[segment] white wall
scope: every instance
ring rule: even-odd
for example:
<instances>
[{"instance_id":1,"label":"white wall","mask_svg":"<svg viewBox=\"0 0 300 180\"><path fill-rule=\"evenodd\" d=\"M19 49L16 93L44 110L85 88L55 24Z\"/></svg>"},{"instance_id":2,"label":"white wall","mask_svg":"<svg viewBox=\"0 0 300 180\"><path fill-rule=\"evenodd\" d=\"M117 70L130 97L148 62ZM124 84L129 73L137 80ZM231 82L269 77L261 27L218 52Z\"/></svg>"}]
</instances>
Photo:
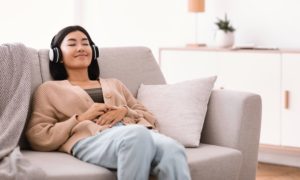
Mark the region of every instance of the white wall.
<instances>
[{"instance_id":1,"label":"white wall","mask_svg":"<svg viewBox=\"0 0 300 180\"><path fill-rule=\"evenodd\" d=\"M90 0L85 2L84 8L81 9L84 15L82 24L90 30L96 42L101 46L145 45L151 48L157 57L158 47L175 46L185 46L186 43L194 42L194 21L195 15L187 11L187 0L123 0ZM265 46L285 48L300 48L300 24L298 21L300 14L298 10L300 6L300 1L296 0L206 0L206 12L198 15L198 36L199 42L205 42L212 45L215 28L215 22L217 17L223 17L226 12L232 23L236 29L236 41L238 44L245 43L254 43L259 46Z\"/></svg>"},{"instance_id":2,"label":"white wall","mask_svg":"<svg viewBox=\"0 0 300 180\"><path fill-rule=\"evenodd\" d=\"M127 0L91 0L87 1L83 9L85 15L83 23L86 28L90 31L94 40L100 47L107 46L147 46L155 50L162 46L182 46L191 35L192 29L191 29L193 21L189 16L185 7L185 0L180 0L174 3L174 0Z\"/></svg>"},{"instance_id":3,"label":"white wall","mask_svg":"<svg viewBox=\"0 0 300 180\"><path fill-rule=\"evenodd\" d=\"M262 46L274 46L284 48L300 48L300 23L298 23L300 16L300 1L298 0L224 0L212 0L211 5L211 9L215 9L212 14L221 15L227 11L237 29L237 42L252 42Z\"/></svg>"},{"instance_id":4,"label":"white wall","mask_svg":"<svg viewBox=\"0 0 300 180\"><path fill-rule=\"evenodd\" d=\"M1 24L0 35L0 44L5 43L21 42L30 47L39 48L49 48L52 37L62 28L75 22L74 15L74 1L72 0L5 0L0 0L0 20Z\"/></svg>"},{"instance_id":5,"label":"white wall","mask_svg":"<svg viewBox=\"0 0 300 180\"><path fill-rule=\"evenodd\" d=\"M95 41L100 47L107 46L116 46L139 45L151 47L157 57L158 47L175 46L183 46L188 43L194 42L194 20L195 16L187 11L187 0L77 0L0 0L0 16L1 28L0 43L11 42L22 42L29 46L39 48L48 48L51 39L54 34L64 26L75 24L80 24L85 26L90 32ZM226 12L237 30L236 33L236 39L238 43L242 43L251 42L261 46L268 46L286 48L300 48L300 23L297 22L300 17L300 0L206 0L206 12L198 15L198 28L199 42L206 42L211 45L214 33L216 17L223 17Z\"/></svg>"}]
</instances>

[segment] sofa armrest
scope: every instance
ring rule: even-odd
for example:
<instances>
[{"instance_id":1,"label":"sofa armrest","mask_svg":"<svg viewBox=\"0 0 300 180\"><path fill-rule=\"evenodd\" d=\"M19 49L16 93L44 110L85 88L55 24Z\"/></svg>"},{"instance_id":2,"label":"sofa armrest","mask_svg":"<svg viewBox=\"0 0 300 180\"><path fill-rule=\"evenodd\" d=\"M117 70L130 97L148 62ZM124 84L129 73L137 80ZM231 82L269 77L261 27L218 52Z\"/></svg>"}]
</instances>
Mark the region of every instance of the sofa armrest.
<instances>
[{"instance_id":1,"label":"sofa armrest","mask_svg":"<svg viewBox=\"0 0 300 180\"><path fill-rule=\"evenodd\" d=\"M243 160L240 178L242 177L248 179L255 179L256 166L257 160L259 140L260 136L261 118L261 111L262 107L261 103L261 99L259 95L251 93L226 90L213 90L208 106L207 113L202 133L201 143L213 144L216 145L230 147L241 151L243 155Z\"/></svg>"}]
</instances>

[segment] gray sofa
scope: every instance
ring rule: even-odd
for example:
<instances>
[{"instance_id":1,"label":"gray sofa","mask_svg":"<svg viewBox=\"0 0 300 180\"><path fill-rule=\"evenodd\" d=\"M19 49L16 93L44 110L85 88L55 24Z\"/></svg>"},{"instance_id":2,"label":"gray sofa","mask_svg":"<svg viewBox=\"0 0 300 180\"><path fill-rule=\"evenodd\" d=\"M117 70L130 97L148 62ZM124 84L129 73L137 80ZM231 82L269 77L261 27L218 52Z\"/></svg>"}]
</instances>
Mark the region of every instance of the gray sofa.
<instances>
[{"instance_id":1,"label":"gray sofa","mask_svg":"<svg viewBox=\"0 0 300 180\"><path fill-rule=\"evenodd\" d=\"M261 101L260 96L250 93L225 90L214 90L211 95L206 118L201 138L201 145L197 148L186 148L191 175L193 180L254 180L256 175L256 170L261 118ZM104 48L100 49L100 58L98 59L100 64L101 77L113 77L119 79L124 82L135 96L141 83L148 84L162 84L166 83L162 73L151 52L148 48L140 47L122 47L120 48ZM46 172L46 179L53 180L109 180L116 179L115 172L107 169L83 162L67 154L56 152L38 152L30 150L25 138L22 136L20 142L22 153L31 163L40 167ZM32 49L36 54L36 59L32 59L32 70L33 74L32 79L33 90L42 83L51 79L48 67L48 49L38 50Z\"/></svg>"}]
</instances>

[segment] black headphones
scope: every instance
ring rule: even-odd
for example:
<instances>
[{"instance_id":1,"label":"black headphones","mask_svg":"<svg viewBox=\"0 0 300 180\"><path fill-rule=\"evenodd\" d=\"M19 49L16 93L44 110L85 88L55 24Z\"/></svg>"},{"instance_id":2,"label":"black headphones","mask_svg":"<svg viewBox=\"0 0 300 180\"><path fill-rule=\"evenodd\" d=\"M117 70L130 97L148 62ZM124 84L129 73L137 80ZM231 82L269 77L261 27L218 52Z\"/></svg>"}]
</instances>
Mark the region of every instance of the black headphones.
<instances>
[{"instance_id":1,"label":"black headphones","mask_svg":"<svg viewBox=\"0 0 300 180\"><path fill-rule=\"evenodd\" d=\"M49 49L49 60L54 63L59 63L59 60L62 55L62 53L60 49L61 48L56 47ZM97 46L92 42L91 46L92 50L92 60L97 60L97 59L99 56L99 50Z\"/></svg>"}]
</instances>

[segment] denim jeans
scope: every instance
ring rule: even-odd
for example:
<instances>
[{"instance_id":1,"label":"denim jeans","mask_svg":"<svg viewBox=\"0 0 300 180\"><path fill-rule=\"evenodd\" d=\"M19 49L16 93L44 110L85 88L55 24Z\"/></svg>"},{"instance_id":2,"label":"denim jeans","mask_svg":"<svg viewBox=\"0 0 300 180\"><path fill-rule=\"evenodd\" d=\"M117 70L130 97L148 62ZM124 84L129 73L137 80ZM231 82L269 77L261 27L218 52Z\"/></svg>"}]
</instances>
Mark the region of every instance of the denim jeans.
<instances>
[{"instance_id":1,"label":"denim jeans","mask_svg":"<svg viewBox=\"0 0 300 180\"><path fill-rule=\"evenodd\" d=\"M72 154L79 159L86 162L94 164L111 169L116 169L118 180L148 180L150 173L156 176L160 180L187 180L191 179L186 156L183 146L174 140L170 138L139 125L129 125L125 126L120 122L113 127L98 133L94 136L88 137L77 142L72 149Z\"/></svg>"}]
</instances>

